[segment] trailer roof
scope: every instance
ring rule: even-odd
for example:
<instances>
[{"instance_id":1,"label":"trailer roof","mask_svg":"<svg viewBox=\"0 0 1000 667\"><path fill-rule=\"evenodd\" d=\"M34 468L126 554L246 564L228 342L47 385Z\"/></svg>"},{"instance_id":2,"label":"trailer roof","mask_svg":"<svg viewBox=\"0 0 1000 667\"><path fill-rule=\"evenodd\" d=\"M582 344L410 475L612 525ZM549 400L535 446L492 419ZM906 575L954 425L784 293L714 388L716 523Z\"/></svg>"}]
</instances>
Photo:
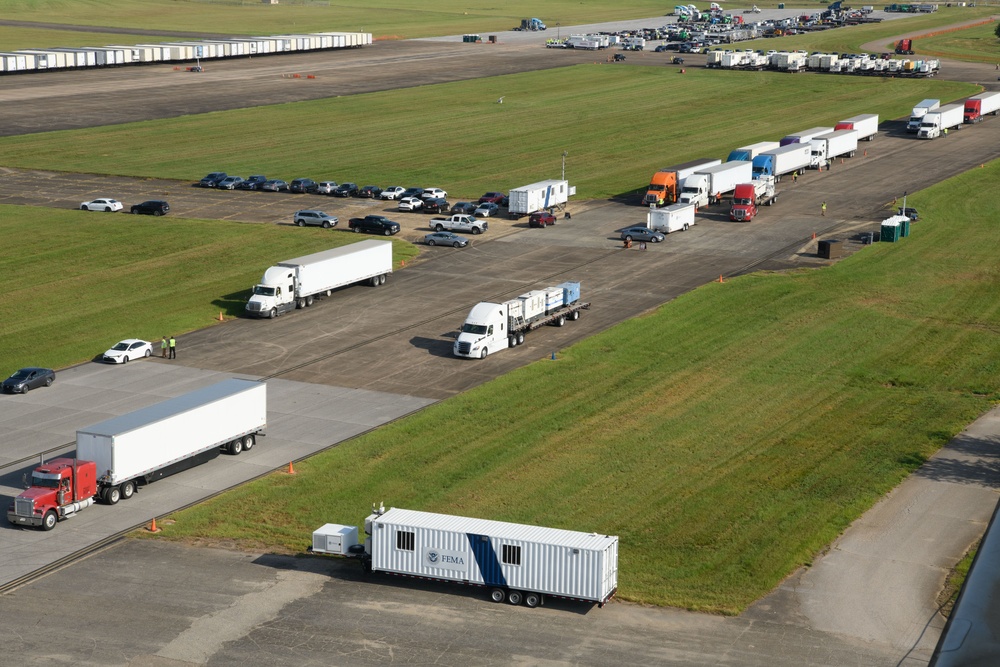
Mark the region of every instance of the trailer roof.
<instances>
[{"instance_id":1,"label":"trailer roof","mask_svg":"<svg viewBox=\"0 0 1000 667\"><path fill-rule=\"evenodd\" d=\"M617 542L618 537L560 529L433 513L396 508L391 508L383 514L374 518L373 523L384 523L409 527L468 533L524 542L541 543L574 548L600 551Z\"/></svg>"},{"instance_id":2,"label":"trailer roof","mask_svg":"<svg viewBox=\"0 0 1000 667\"><path fill-rule=\"evenodd\" d=\"M391 241L373 240L362 241L300 257L282 261L276 265L284 267L306 265L322 262L332 258L344 257L355 253L375 247L386 246L391 246Z\"/></svg>"}]
</instances>

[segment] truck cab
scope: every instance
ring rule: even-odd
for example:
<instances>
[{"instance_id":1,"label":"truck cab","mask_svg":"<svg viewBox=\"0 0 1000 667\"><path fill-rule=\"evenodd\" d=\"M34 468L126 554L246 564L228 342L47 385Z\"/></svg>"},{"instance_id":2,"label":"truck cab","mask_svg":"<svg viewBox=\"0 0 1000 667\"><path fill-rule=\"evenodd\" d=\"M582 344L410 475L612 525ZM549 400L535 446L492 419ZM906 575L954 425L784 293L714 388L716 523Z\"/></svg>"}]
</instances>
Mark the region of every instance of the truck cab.
<instances>
[{"instance_id":1,"label":"truck cab","mask_svg":"<svg viewBox=\"0 0 1000 667\"><path fill-rule=\"evenodd\" d=\"M758 211L754 184L750 183L746 183L735 186L730 213L730 221L738 221L747 222L757 215Z\"/></svg>"},{"instance_id":2,"label":"truck cab","mask_svg":"<svg viewBox=\"0 0 1000 667\"><path fill-rule=\"evenodd\" d=\"M708 176L701 174L694 174L684 180L680 195L680 203L693 204L698 207L707 206L709 202L708 185Z\"/></svg>"},{"instance_id":3,"label":"truck cab","mask_svg":"<svg viewBox=\"0 0 1000 667\"><path fill-rule=\"evenodd\" d=\"M247 307L248 312L280 314L292 310L296 307L294 270L287 267L275 266L268 268L265 272L261 283L253 287L253 294L249 300Z\"/></svg>"},{"instance_id":4,"label":"truck cab","mask_svg":"<svg viewBox=\"0 0 1000 667\"><path fill-rule=\"evenodd\" d=\"M48 530L54 528L59 519L69 516L94 503L97 491L96 464L91 461L84 461L67 458L57 458L36 468L32 473L30 486L13 500L8 508L7 517L10 524L38 527Z\"/></svg>"},{"instance_id":5,"label":"truck cab","mask_svg":"<svg viewBox=\"0 0 1000 667\"><path fill-rule=\"evenodd\" d=\"M672 171L658 171L653 175L644 198L644 203L651 205L661 206L672 204L676 198L676 188L677 184L676 173Z\"/></svg>"},{"instance_id":6,"label":"truck cab","mask_svg":"<svg viewBox=\"0 0 1000 667\"><path fill-rule=\"evenodd\" d=\"M462 326L461 330L453 346L453 352L456 356L470 358L484 358L492 351L508 348L508 335L507 331L508 315L506 304L482 302L473 307Z\"/></svg>"}]
</instances>

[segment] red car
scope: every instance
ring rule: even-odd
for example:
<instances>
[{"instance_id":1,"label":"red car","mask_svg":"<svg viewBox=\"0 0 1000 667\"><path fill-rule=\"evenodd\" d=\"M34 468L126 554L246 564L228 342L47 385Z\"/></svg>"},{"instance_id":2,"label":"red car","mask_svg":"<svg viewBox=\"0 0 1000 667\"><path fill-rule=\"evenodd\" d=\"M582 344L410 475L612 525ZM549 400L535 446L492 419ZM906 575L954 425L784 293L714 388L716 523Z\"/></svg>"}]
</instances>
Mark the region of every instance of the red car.
<instances>
[{"instance_id":1,"label":"red car","mask_svg":"<svg viewBox=\"0 0 1000 667\"><path fill-rule=\"evenodd\" d=\"M479 198L478 203L493 203L499 206L506 206L508 202L508 197L501 192L488 192Z\"/></svg>"},{"instance_id":2,"label":"red car","mask_svg":"<svg viewBox=\"0 0 1000 667\"><path fill-rule=\"evenodd\" d=\"M538 228L544 228L549 225L554 225L556 222L554 215L546 211L533 213L529 216L529 227Z\"/></svg>"}]
</instances>

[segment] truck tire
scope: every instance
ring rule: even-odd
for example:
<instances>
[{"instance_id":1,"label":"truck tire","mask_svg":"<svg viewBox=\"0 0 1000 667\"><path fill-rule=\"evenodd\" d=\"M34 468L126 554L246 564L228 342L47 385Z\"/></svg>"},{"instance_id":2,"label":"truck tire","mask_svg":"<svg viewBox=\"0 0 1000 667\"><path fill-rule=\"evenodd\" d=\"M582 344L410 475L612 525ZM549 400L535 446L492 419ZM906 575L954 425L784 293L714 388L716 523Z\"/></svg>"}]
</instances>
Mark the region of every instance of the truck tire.
<instances>
[{"instance_id":1,"label":"truck tire","mask_svg":"<svg viewBox=\"0 0 1000 667\"><path fill-rule=\"evenodd\" d=\"M352 231L355 233L360 233L360 227L356 226L352 228Z\"/></svg>"},{"instance_id":2,"label":"truck tire","mask_svg":"<svg viewBox=\"0 0 1000 667\"><path fill-rule=\"evenodd\" d=\"M130 480L123 483L119 486L120 494L122 499L127 500L134 496L136 491L136 487L135 482Z\"/></svg>"},{"instance_id":3,"label":"truck tire","mask_svg":"<svg viewBox=\"0 0 1000 667\"><path fill-rule=\"evenodd\" d=\"M387 276L383 273L379 278L379 282L380 286L385 284L387 280Z\"/></svg>"},{"instance_id":4,"label":"truck tire","mask_svg":"<svg viewBox=\"0 0 1000 667\"><path fill-rule=\"evenodd\" d=\"M310 307L313 305L314 301L314 297L312 296L307 296L305 300L305 305L306 307Z\"/></svg>"},{"instance_id":5,"label":"truck tire","mask_svg":"<svg viewBox=\"0 0 1000 667\"><path fill-rule=\"evenodd\" d=\"M49 531L53 529L56 525L58 521L58 516L54 510L49 510L44 516L41 526L44 531Z\"/></svg>"},{"instance_id":6,"label":"truck tire","mask_svg":"<svg viewBox=\"0 0 1000 667\"><path fill-rule=\"evenodd\" d=\"M517 346L517 340L516 336L512 334L508 338L508 344L509 348L513 348Z\"/></svg>"},{"instance_id":7,"label":"truck tire","mask_svg":"<svg viewBox=\"0 0 1000 667\"><path fill-rule=\"evenodd\" d=\"M277 317L277 312L276 308L272 308L269 313L269 319L273 319Z\"/></svg>"},{"instance_id":8,"label":"truck tire","mask_svg":"<svg viewBox=\"0 0 1000 667\"><path fill-rule=\"evenodd\" d=\"M484 347L481 352L480 355L480 359L485 359L488 355L488 349Z\"/></svg>"},{"instance_id":9,"label":"truck tire","mask_svg":"<svg viewBox=\"0 0 1000 667\"><path fill-rule=\"evenodd\" d=\"M305 299L303 298L298 298L296 301L296 307L297 309L301 309L305 308Z\"/></svg>"},{"instance_id":10,"label":"truck tire","mask_svg":"<svg viewBox=\"0 0 1000 667\"><path fill-rule=\"evenodd\" d=\"M517 343L518 345L522 345L524 343L525 337L523 332L519 332L515 335L517 335Z\"/></svg>"},{"instance_id":11,"label":"truck tire","mask_svg":"<svg viewBox=\"0 0 1000 667\"><path fill-rule=\"evenodd\" d=\"M500 603L504 601L506 595L503 589L497 588L493 588L490 593L490 599L495 603Z\"/></svg>"},{"instance_id":12,"label":"truck tire","mask_svg":"<svg viewBox=\"0 0 1000 667\"><path fill-rule=\"evenodd\" d=\"M438 232L444 231L444 226L440 224L437 224L435 227L435 231L439 231Z\"/></svg>"},{"instance_id":13,"label":"truck tire","mask_svg":"<svg viewBox=\"0 0 1000 667\"><path fill-rule=\"evenodd\" d=\"M106 487L103 493L104 502L109 505L114 505L118 503L121 498L121 492L118 486Z\"/></svg>"},{"instance_id":14,"label":"truck tire","mask_svg":"<svg viewBox=\"0 0 1000 667\"><path fill-rule=\"evenodd\" d=\"M521 604L523 597L522 592L514 590L509 590L507 594L507 601L512 605L516 606Z\"/></svg>"},{"instance_id":15,"label":"truck tire","mask_svg":"<svg viewBox=\"0 0 1000 667\"><path fill-rule=\"evenodd\" d=\"M579 310L574 310L569 316L570 320L575 321L579 320L581 313Z\"/></svg>"},{"instance_id":16,"label":"truck tire","mask_svg":"<svg viewBox=\"0 0 1000 667\"><path fill-rule=\"evenodd\" d=\"M560 327L561 327L565 325L566 319L565 315L560 315L555 321L555 326Z\"/></svg>"},{"instance_id":17,"label":"truck tire","mask_svg":"<svg viewBox=\"0 0 1000 667\"><path fill-rule=\"evenodd\" d=\"M243 451L243 442L242 438L238 438L230 442L227 448L230 455L237 456Z\"/></svg>"},{"instance_id":18,"label":"truck tire","mask_svg":"<svg viewBox=\"0 0 1000 667\"><path fill-rule=\"evenodd\" d=\"M249 434L243 437L243 447L244 451L249 451L254 447L255 443L255 434Z\"/></svg>"},{"instance_id":19,"label":"truck tire","mask_svg":"<svg viewBox=\"0 0 1000 667\"><path fill-rule=\"evenodd\" d=\"M541 598L540 594L530 592L525 594L524 598L524 602L527 607L531 608L535 608L541 604Z\"/></svg>"},{"instance_id":20,"label":"truck tire","mask_svg":"<svg viewBox=\"0 0 1000 667\"><path fill-rule=\"evenodd\" d=\"M473 227L472 231L473 235L478 235L482 233L482 229L478 227Z\"/></svg>"}]
</instances>

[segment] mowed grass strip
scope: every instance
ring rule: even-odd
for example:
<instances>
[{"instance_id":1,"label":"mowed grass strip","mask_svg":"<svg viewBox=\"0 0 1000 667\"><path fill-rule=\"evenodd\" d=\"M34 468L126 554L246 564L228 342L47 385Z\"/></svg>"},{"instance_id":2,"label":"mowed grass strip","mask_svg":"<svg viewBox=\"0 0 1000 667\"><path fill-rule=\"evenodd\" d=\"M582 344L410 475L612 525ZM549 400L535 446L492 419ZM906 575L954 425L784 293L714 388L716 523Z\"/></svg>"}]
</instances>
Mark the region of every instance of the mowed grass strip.
<instances>
[{"instance_id":1,"label":"mowed grass strip","mask_svg":"<svg viewBox=\"0 0 1000 667\"><path fill-rule=\"evenodd\" d=\"M1000 42L995 33L997 23L993 23L914 40L914 49L917 54L930 54L937 57L946 57L970 61L994 63L1000 62Z\"/></svg>"},{"instance_id":2,"label":"mowed grass strip","mask_svg":"<svg viewBox=\"0 0 1000 667\"><path fill-rule=\"evenodd\" d=\"M240 316L252 286L259 281L265 269L279 261L358 241L356 236L337 231L173 218L58 210L0 205L0 235L4 240L4 252L0 254L0 273L18 278L0 293L0 310L6 314L0 334L0 375L30 364L59 368L93 358L124 337L137 337L151 340L212 325L221 310L228 317ZM394 258L397 263L416 255L417 249L409 243L394 241Z\"/></svg>"},{"instance_id":3,"label":"mowed grass strip","mask_svg":"<svg viewBox=\"0 0 1000 667\"><path fill-rule=\"evenodd\" d=\"M667 165L701 157L725 157L732 148L759 140L775 140L795 130L826 124L860 113L878 113L884 119L907 115L915 102L928 97L950 100L980 91L971 84L941 81L738 72L692 69L682 76L675 68L588 65L338 98L79 130L0 138L0 166L195 180L214 169L244 175L255 172L286 179L302 176L353 182L444 187L453 198L466 198L560 176L562 153L567 150L566 175L582 198L607 198L643 188L654 171ZM247 132L247 127L280 128L272 132Z\"/></svg>"},{"instance_id":4,"label":"mowed grass strip","mask_svg":"<svg viewBox=\"0 0 1000 667\"><path fill-rule=\"evenodd\" d=\"M327 522L360 524L374 501L394 506L620 535L620 597L634 601L732 614L743 610L797 568L806 565L848 525L1000 397L1000 259L994 249L1000 238L997 198L982 198L1000 174L998 162L910 197L924 217L901 243L875 245L827 269L754 275L704 287L561 352L557 361L541 361L296 465L297 475L274 474L177 515L162 535L170 539L220 541L253 550L305 551L313 530ZM961 482L962 471L939 469L935 474Z\"/></svg>"},{"instance_id":5,"label":"mowed grass strip","mask_svg":"<svg viewBox=\"0 0 1000 667\"><path fill-rule=\"evenodd\" d=\"M85 32L62 30L0 26L0 47L4 52L8 51L28 49L46 49L60 47L100 46L124 44L128 45L153 41L166 41L162 38L136 35L94 32Z\"/></svg>"}]
</instances>

